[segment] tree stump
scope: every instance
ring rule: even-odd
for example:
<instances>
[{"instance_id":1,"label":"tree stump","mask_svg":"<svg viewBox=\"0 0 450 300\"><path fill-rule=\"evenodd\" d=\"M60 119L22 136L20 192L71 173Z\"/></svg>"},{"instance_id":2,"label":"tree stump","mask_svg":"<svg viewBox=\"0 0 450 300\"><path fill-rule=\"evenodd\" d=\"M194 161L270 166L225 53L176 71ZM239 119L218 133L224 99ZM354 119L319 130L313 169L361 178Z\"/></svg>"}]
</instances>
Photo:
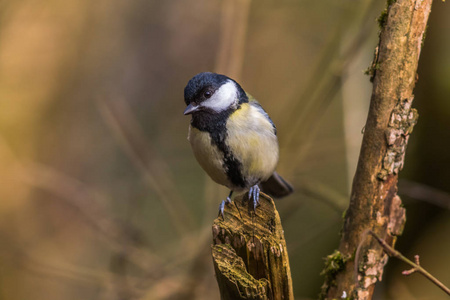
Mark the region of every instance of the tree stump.
<instances>
[{"instance_id":1,"label":"tree stump","mask_svg":"<svg viewBox=\"0 0 450 300\"><path fill-rule=\"evenodd\" d=\"M213 237L212 253L215 270L222 300L251 299L294 299L291 275L287 250L280 218L273 201L269 196L261 193L260 204L254 212L248 199L248 194L236 197L232 204L225 205L224 217L220 216L215 220L212 227Z\"/></svg>"}]
</instances>

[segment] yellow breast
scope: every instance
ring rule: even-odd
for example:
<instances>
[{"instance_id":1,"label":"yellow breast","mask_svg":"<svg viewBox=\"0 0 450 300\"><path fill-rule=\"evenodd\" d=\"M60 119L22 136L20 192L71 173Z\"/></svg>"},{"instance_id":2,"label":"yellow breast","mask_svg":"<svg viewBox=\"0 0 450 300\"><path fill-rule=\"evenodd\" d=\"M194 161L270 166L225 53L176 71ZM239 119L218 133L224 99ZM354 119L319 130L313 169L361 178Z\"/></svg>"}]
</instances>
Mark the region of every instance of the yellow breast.
<instances>
[{"instance_id":1,"label":"yellow breast","mask_svg":"<svg viewBox=\"0 0 450 300\"><path fill-rule=\"evenodd\" d=\"M255 182L269 178L276 168L279 156L279 150L277 138L275 134L273 126L269 120L263 115L260 109L246 102L236 111L230 116L227 122L227 144L234 156L243 164L242 173L247 180Z\"/></svg>"}]
</instances>

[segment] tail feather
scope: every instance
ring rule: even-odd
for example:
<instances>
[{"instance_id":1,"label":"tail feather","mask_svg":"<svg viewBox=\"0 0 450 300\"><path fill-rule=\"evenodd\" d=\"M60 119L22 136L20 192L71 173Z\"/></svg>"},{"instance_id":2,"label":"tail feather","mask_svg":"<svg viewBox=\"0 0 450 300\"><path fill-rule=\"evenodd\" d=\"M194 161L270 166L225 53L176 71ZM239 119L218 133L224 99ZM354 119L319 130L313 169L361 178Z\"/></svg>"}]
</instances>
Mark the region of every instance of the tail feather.
<instances>
[{"instance_id":1,"label":"tail feather","mask_svg":"<svg viewBox=\"0 0 450 300\"><path fill-rule=\"evenodd\" d=\"M262 191L272 197L277 198L281 198L287 196L293 192L294 190L292 186L286 181L276 172L275 172L265 181L260 183L261 189Z\"/></svg>"}]
</instances>

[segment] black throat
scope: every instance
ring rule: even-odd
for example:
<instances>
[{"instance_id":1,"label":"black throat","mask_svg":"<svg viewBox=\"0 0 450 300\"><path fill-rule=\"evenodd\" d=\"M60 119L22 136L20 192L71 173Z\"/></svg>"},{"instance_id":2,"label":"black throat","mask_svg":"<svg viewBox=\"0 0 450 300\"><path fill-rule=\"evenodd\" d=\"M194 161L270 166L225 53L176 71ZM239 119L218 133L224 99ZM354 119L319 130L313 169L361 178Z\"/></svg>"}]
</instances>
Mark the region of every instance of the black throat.
<instances>
[{"instance_id":1,"label":"black throat","mask_svg":"<svg viewBox=\"0 0 450 300\"><path fill-rule=\"evenodd\" d=\"M227 131L226 124L229 117L236 109L229 109L218 113L213 113L200 111L193 114L192 116L191 125L201 131L208 132L211 138L211 144L217 146L224 156L223 166L226 171L227 177L233 185L243 188L247 188L247 183L242 174L242 164L232 153L226 142L227 136Z\"/></svg>"}]
</instances>

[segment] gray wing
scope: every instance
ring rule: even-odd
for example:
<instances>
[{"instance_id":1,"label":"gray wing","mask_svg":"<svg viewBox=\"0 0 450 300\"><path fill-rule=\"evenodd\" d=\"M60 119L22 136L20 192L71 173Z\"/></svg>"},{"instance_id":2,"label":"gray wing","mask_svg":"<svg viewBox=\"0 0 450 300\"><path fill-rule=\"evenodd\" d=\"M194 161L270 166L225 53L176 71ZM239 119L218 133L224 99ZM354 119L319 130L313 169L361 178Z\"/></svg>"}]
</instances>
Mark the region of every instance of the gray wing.
<instances>
[{"instance_id":1,"label":"gray wing","mask_svg":"<svg viewBox=\"0 0 450 300\"><path fill-rule=\"evenodd\" d=\"M264 115L267 119L272 125L274 130L274 134L276 135L277 134L277 130L275 125L273 121L271 119L267 113L259 103L253 97L249 96L249 104L256 108L260 111L262 115Z\"/></svg>"}]
</instances>

